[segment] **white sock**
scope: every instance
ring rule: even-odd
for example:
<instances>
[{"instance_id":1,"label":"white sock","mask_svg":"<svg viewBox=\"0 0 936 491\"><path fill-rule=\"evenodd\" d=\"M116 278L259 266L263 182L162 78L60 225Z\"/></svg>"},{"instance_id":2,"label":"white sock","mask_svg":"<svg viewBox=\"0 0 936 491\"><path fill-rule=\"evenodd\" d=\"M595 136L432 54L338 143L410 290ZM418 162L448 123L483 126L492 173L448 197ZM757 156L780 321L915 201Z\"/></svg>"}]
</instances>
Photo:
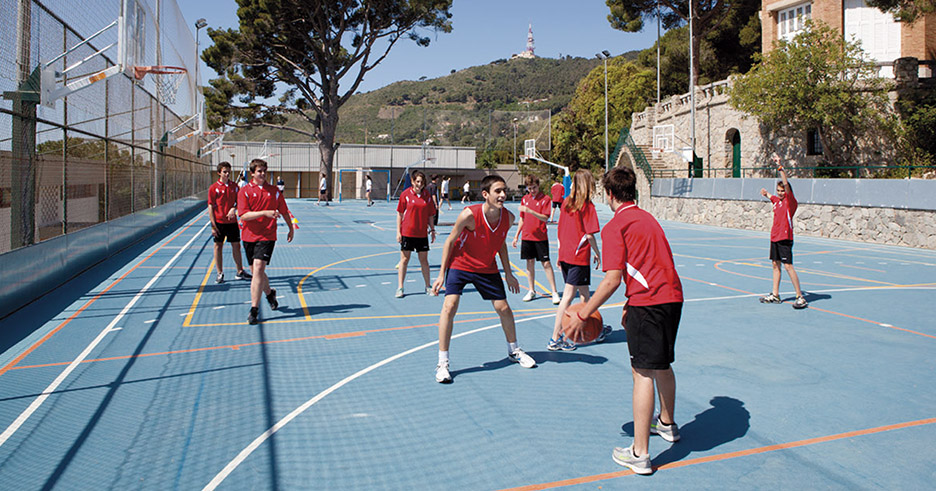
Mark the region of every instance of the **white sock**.
<instances>
[{"instance_id":1,"label":"white sock","mask_svg":"<svg viewBox=\"0 0 936 491\"><path fill-rule=\"evenodd\" d=\"M449 361L449 351L441 351L441 349L438 353L438 357L439 363L445 362Z\"/></svg>"},{"instance_id":2,"label":"white sock","mask_svg":"<svg viewBox=\"0 0 936 491\"><path fill-rule=\"evenodd\" d=\"M509 341L508 345L508 349L509 353L513 353L514 351L518 349L518 343L514 342L510 343Z\"/></svg>"}]
</instances>

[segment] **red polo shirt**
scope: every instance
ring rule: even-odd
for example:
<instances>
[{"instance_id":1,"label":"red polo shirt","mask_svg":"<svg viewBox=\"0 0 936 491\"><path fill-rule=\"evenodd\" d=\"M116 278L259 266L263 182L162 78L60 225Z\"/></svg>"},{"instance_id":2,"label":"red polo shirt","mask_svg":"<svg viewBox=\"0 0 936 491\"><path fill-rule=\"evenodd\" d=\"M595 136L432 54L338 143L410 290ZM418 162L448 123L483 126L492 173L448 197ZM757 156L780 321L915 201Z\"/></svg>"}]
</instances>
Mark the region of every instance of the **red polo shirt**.
<instances>
[{"instance_id":1,"label":"red polo shirt","mask_svg":"<svg viewBox=\"0 0 936 491\"><path fill-rule=\"evenodd\" d=\"M552 185L550 189L552 200L554 202L560 203L563 201L565 192L564 186L560 183L557 182Z\"/></svg>"},{"instance_id":2,"label":"red polo shirt","mask_svg":"<svg viewBox=\"0 0 936 491\"><path fill-rule=\"evenodd\" d=\"M522 221L521 239L525 241L544 241L548 240L547 227L546 223L531 214L523 212L519 214ZM550 197L540 192L535 195L528 194L524 195L521 201L522 205L537 213L548 216L550 215L551 202Z\"/></svg>"},{"instance_id":3,"label":"red polo shirt","mask_svg":"<svg viewBox=\"0 0 936 491\"><path fill-rule=\"evenodd\" d=\"M772 203L774 214L770 241L793 240L793 228L792 219L798 207L798 203L793 194L792 190L792 186L790 186L783 199L771 195L770 199Z\"/></svg>"},{"instance_id":4,"label":"red polo shirt","mask_svg":"<svg viewBox=\"0 0 936 491\"><path fill-rule=\"evenodd\" d=\"M561 207L558 229L558 237L559 247L558 260L567 264L589 266L591 246L585 237L588 234L597 234L600 229L599 223L594 205L591 201L586 201L582 209L573 212L567 211L568 197Z\"/></svg>"},{"instance_id":5,"label":"red polo shirt","mask_svg":"<svg viewBox=\"0 0 936 491\"><path fill-rule=\"evenodd\" d=\"M227 214L230 209L236 208L239 188L236 183L230 180L225 184L218 180L209 187L207 202L212 208L212 212L216 223L236 223L237 219L228 219Z\"/></svg>"},{"instance_id":6,"label":"red polo shirt","mask_svg":"<svg viewBox=\"0 0 936 491\"><path fill-rule=\"evenodd\" d=\"M401 235L406 237L423 238L427 237L430 218L434 216L436 212L436 207L431 192L425 187L418 196L412 187L405 190L400 196L397 208L398 212L403 214L401 222Z\"/></svg>"},{"instance_id":7,"label":"red polo shirt","mask_svg":"<svg viewBox=\"0 0 936 491\"><path fill-rule=\"evenodd\" d=\"M284 197L275 186L265 183L261 187L251 182L239 190L237 204L238 213L241 217L248 212L270 210L278 210L285 219L289 219L289 212ZM246 242L269 241L276 241L276 220L268 217L262 217L252 220L242 220L242 241Z\"/></svg>"},{"instance_id":8,"label":"red polo shirt","mask_svg":"<svg viewBox=\"0 0 936 491\"><path fill-rule=\"evenodd\" d=\"M622 270L629 305L642 306L655 305L684 301L680 280L676 271L671 250L662 228L653 216L637 207L635 203L630 202L622 204L601 231L603 260L603 271Z\"/></svg>"}]
</instances>

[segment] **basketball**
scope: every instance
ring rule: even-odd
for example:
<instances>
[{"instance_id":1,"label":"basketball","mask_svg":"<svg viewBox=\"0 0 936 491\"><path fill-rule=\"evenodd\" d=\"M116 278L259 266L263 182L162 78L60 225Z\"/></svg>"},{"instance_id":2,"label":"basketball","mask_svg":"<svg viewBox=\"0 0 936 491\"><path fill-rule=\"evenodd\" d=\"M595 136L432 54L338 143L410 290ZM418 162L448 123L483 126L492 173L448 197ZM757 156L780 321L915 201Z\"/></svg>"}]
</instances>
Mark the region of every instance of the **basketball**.
<instances>
[{"instance_id":1,"label":"basketball","mask_svg":"<svg viewBox=\"0 0 936 491\"><path fill-rule=\"evenodd\" d=\"M569 327L571 323L571 316L576 315L582 308L586 304L579 302L568 307L562 320L562 329L567 339L577 344L583 344L595 341L599 336L603 329L603 320L601 315L597 310L585 319L585 326L577 338L569 333Z\"/></svg>"}]
</instances>

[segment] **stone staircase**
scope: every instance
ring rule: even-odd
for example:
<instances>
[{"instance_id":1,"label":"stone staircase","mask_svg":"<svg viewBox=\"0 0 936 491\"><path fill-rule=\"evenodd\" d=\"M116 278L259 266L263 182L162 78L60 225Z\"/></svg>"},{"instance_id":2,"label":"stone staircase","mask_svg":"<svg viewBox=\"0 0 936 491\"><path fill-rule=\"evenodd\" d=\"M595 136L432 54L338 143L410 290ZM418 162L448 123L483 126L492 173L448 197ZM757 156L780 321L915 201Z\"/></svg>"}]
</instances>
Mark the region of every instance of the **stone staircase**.
<instances>
[{"instance_id":1,"label":"stone staircase","mask_svg":"<svg viewBox=\"0 0 936 491\"><path fill-rule=\"evenodd\" d=\"M636 145L643 153L655 175L659 171L666 171L668 174L674 170L671 165L668 164L666 160L662 158L662 154L658 154L655 158L651 150L651 146L644 144L638 144Z\"/></svg>"}]
</instances>

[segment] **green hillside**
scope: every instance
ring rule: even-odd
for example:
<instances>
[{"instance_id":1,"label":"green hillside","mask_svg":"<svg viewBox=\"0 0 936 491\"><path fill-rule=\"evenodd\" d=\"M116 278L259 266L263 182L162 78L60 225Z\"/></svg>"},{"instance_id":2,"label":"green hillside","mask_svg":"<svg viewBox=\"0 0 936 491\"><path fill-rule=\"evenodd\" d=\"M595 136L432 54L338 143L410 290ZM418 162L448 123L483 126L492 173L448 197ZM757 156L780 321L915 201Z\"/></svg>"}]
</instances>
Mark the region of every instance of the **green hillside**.
<instances>
[{"instance_id":1,"label":"green hillside","mask_svg":"<svg viewBox=\"0 0 936 491\"><path fill-rule=\"evenodd\" d=\"M337 141L344 143L367 143L419 144L427 139L432 139L434 145L475 146L480 147L501 146L513 138L515 129L512 123L535 122L518 129L520 134L534 134L546 131L547 111L555 114L570 102L577 83L601 61L594 59L565 57L561 59L538 58L534 59L497 60L487 65L467 68L443 77L418 81L400 81L374 91L354 95L341 109ZM253 141L306 141L307 137L294 132L256 128L245 133L238 129L226 138L233 141L247 138ZM292 119L297 128L310 129L307 123ZM636 59L637 51L623 56Z\"/></svg>"}]
</instances>

